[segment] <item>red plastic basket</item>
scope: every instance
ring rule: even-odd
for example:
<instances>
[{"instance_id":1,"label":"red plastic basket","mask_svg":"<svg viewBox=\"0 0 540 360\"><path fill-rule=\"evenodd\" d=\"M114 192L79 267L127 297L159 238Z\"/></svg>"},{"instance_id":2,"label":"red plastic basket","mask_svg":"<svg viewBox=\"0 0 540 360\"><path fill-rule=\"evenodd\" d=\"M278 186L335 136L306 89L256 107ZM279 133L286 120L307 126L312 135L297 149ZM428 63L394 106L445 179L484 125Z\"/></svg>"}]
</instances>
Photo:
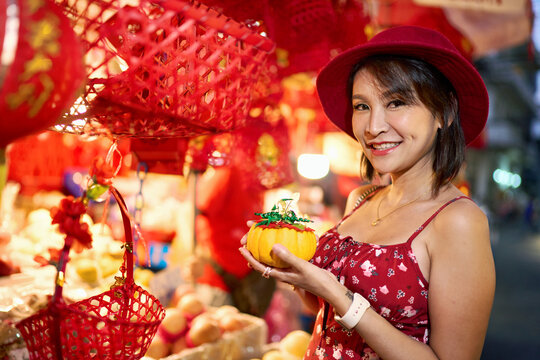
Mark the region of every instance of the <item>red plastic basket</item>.
<instances>
[{"instance_id":1,"label":"red plastic basket","mask_svg":"<svg viewBox=\"0 0 540 360\"><path fill-rule=\"evenodd\" d=\"M48 307L18 323L17 327L21 333L29 350L30 360L56 359L54 360L69 359L77 360L86 359L121 359L128 360L139 359L143 357L165 314L164 308L156 298L134 282L133 275L133 246L131 226L124 201L116 189L110 188L121 209L126 239L125 248L122 284L103 293L72 304L66 304L62 297L63 281L70 246L63 247L54 295Z\"/></svg>"},{"instance_id":2,"label":"red plastic basket","mask_svg":"<svg viewBox=\"0 0 540 360\"><path fill-rule=\"evenodd\" d=\"M243 126L256 85L265 78L268 56L275 44L243 24L235 21L197 2L176 0L162 1L141 0L139 6L121 6L118 0L102 0L83 2L72 0L55 0L63 5L86 46L86 55L88 82L84 93L57 127L58 131L81 133L99 133L99 123L114 135L147 138L189 137L224 132Z\"/></svg>"}]
</instances>

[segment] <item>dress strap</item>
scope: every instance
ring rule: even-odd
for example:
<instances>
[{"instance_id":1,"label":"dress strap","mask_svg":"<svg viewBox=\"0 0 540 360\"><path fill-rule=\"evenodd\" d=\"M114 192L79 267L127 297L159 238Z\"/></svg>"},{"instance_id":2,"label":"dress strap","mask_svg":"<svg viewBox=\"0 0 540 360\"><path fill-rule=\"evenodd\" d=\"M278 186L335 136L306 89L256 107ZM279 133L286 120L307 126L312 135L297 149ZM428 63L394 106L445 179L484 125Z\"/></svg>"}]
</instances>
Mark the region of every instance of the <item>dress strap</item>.
<instances>
[{"instance_id":1,"label":"dress strap","mask_svg":"<svg viewBox=\"0 0 540 360\"><path fill-rule=\"evenodd\" d=\"M378 185L374 185L371 187L362 194L359 196L354 205L353 210L357 208L373 195L379 190L385 186Z\"/></svg>"},{"instance_id":2,"label":"dress strap","mask_svg":"<svg viewBox=\"0 0 540 360\"><path fill-rule=\"evenodd\" d=\"M352 210L343 217L341 219L336 225L333 229L337 229L341 224L344 221L350 216L368 199L381 189L385 187L381 185L374 185L368 189L363 193L359 196L354 205Z\"/></svg>"},{"instance_id":3,"label":"dress strap","mask_svg":"<svg viewBox=\"0 0 540 360\"><path fill-rule=\"evenodd\" d=\"M459 196L450 200L444 204L434 213L411 235L407 242L410 245L414 239L418 236L441 211L449 205L455 202L456 201L464 198L472 201L473 200L468 197L464 195L463 196Z\"/></svg>"}]
</instances>

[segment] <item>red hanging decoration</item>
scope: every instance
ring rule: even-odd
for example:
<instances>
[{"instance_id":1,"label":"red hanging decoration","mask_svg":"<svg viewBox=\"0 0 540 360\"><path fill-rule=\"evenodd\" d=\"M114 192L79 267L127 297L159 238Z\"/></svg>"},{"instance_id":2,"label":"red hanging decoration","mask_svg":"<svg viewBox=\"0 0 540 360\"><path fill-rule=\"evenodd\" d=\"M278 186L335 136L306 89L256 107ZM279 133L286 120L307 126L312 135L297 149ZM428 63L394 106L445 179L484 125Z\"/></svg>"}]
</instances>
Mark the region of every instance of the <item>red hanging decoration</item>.
<instances>
[{"instance_id":1,"label":"red hanging decoration","mask_svg":"<svg viewBox=\"0 0 540 360\"><path fill-rule=\"evenodd\" d=\"M188 146L188 150L186 154L186 161L191 169L196 172L201 173L205 172L209 166L216 167L220 167L228 165L230 163L232 154L236 153L236 132L221 134L212 136L204 135L191 139Z\"/></svg>"},{"instance_id":2,"label":"red hanging decoration","mask_svg":"<svg viewBox=\"0 0 540 360\"><path fill-rule=\"evenodd\" d=\"M147 166L148 172L167 174L183 175L184 171L184 167L185 157L188 146L189 139L185 138L168 138L166 139L131 139L130 144L130 149L134 154L137 161L132 163L132 168L136 169L139 162L144 162Z\"/></svg>"},{"instance_id":3,"label":"red hanging decoration","mask_svg":"<svg viewBox=\"0 0 540 360\"><path fill-rule=\"evenodd\" d=\"M294 180L289 156L291 145L288 130L280 110L274 104L262 102L250 111L250 124L236 132L236 141L234 159L234 164L243 170L243 188L258 191L276 188L289 184Z\"/></svg>"},{"instance_id":4,"label":"red hanging decoration","mask_svg":"<svg viewBox=\"0 0 540 360\"><path fill-rule=\"evenodd\" d=\"M214 134L233 130L245 124L245 116L250 106L252 91L264 72L268 55L273 49L273 42L239 23L197 2L185 1L165 1L155 2L141 0L139 7L120 6L120 1L112 0L83 3L71 0L57 0L73 18L86 47L88 84L82 97L65 118L63 127L58 127L58 131L98 133L104 128L114 135L144 138L192 137L204 134Z\"/></svg>"},{"instance_id":5,"label":"red hanging decoration","mask_svg":"<svg viewBox=\"0 0 540 360\"><path fill-rule=\"evenodd\" d=\"M81 47L68 19L51 0L36 1L22 0L12 2L0 1L0 126L0 149L17 138L42 130L52 125L75 99L75 93L83 86L84 72Z\"/></svg>"},{"instance_id":6,"label":"red hanging decoration","mask_svg":"<svg viewBox=\"0 0 540 360\"><path fill-rule=\"evenodd\" d=\"M276 42L278 62L280 66L280 75L284 76L299 72L310 71L316 71L330 60L334 35L337 25L337 20L331 0L270 0L265 19L265 23L268 30L269 37Z\"/></svg>"}]
</instances>

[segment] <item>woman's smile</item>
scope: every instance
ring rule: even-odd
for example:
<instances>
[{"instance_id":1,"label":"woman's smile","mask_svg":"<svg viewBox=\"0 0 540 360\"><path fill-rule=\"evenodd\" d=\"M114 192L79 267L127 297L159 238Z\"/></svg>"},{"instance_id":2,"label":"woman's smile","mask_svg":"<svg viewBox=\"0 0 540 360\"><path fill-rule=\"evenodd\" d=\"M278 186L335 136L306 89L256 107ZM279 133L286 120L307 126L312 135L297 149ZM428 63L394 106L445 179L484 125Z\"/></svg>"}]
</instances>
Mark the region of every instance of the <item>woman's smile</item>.
<instances>
[{"instance_id":1,"label":"woman's smile","mask_svg":"<svg viewBox=\"0 0 540 360\"><path fill-rule=\"evenodd\" d=\"M375 156L380 156L388 154L394 151L400 144L400 142L381 142L377 143L372 143L367 146L371 149L372 154Z\"/></svg>"}]
</instances>

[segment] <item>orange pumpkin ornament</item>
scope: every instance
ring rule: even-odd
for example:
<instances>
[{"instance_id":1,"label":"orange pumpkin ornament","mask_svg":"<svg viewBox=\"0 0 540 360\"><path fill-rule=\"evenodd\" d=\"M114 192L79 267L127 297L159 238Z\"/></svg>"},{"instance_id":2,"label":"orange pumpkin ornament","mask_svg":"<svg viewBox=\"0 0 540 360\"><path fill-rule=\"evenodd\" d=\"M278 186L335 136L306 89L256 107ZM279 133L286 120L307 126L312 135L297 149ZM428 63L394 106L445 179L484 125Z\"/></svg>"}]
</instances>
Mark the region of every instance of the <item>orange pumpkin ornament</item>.
<instances>
[{"instance_id":1,"label":"orange pumpkin ornament","mask_svg":"<svg viewBox=\"0 0 540 360\"><path fill-rule=\"evenodd\" d=\"M290 209L292 199L281 199L272 209L272 211L265 213L255 213L263 218L263 220L252 226L249 231L247 237L247 248L256 260L272 267L283 268L290 266L272 253L272 248L274 244L281 244L298 257L305 260L310 260L315 252L317 244L317 238L312 229L300 222L310 222L310 220L297 217L294 211Z\"/></svg>"}]
</instances>

